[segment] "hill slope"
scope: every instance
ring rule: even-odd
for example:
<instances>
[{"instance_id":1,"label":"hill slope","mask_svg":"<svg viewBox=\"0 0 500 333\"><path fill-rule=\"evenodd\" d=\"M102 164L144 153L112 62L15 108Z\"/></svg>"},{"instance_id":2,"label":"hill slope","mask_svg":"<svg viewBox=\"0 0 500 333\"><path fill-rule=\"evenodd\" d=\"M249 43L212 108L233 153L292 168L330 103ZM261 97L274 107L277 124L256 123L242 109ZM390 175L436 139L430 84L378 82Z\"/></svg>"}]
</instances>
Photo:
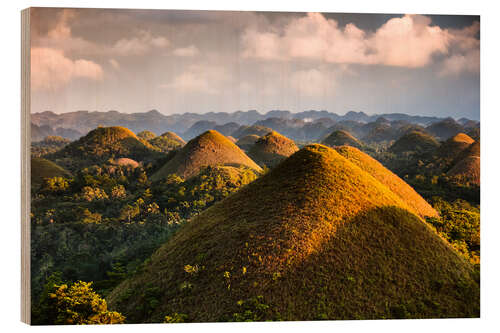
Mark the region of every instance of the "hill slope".
<instances>
[{"instance_id":1,"label":"hill slope","mask_svg":"<svg viewBox=\"0 0 500 333\"><path fill-rule=\"evenodd\" d=\"M168 131L159 136L156 137L149 140L149 143L156 147L158 147L161 151L166 152L170 151L174 149L177 149L185 145L186 143L182 138L175 133L174 132L170 132Z\"/></svg>"},{"instance_id":2,"label":"hill slope","mask_svg":"<svg viewBox=\"0 0 500 333\"><path fill-rule=\"evenodd\" d=\"M44 178L63 177L70 177L71 175L70 173L58 165L46 159L42 158L31 158L31 185L40 185L43 181Z\"/></svg>"},{"instance_id":3,"label":"hill slope","mask_svg":"<svg viewBox=\"0 0 500 333\"><path fill-rule=\"evenodd\" d=\"M259 138L259 136L254 134L253 134L242 137L238 141L237 139L236 145L237 145L242 149L247 151L248 150L252 147Z\"/></svg>"},{"instance_id":4,"label":"hill slope","mask_svg":"<svg viewBox=\"0 0 500 333\"><path fill-rule=\"evenodd\" d=\"M264 165L268 167L273 167L283 160L299 150L293 141L275 131L273 131L258 139L250 149L248 155L256 162L260 165Z\"/></svg>"},{"instance_id":5,"label":"hill slope","mask_svg":"<svg viewBox=\"0 0 500 333\"><path fill-rule=\"evenodd\" d=\"M188 142L178 153L152 176L152 180L159 180L171 174L176 174L181 177L186 179L198 173L204 166L229 165L244 165L256 171L260 172L261 168L253 161L237 146L224 136L216 131L209 130Z\"/></svg>"},{"instance_id":6,"label":"hill slope","mask_svg":"<svg viewBox=\"0 0 500 333\"><path fill-rule=\"evenodd\" d=\"M409 152L424 153L432 151L439 147L439 144L436 139L429 135L420 131L410 131L395 141L393 145L388 150L394 153L400 153Z\"/></svg>"},{"instance_id":7,"label":"hill slope","mask_svg":"<svg viewBox=\"0 0 500 333\"><path fill-rule=\"evenodd\" d=\"M407 211L407 205L385 186L334 150L322 145L311 145L300 150L268 173L202 213L184 226L152 256L139 273L119 285L107 298L110 308L124 313L130 322L161 322L166 315L184 314L187 321L254 320L290 320L422 317L458 317L479 315L479 288L470 265L421 220Z\"/></svg>"},{"instance_id":8,"label":"hill slope","mask_svg":"<svg viewBox=\"0 0 500 333\"><path fill-rule=\"evenodd\" d=\"M139 161L151 159L155 157L158 149L152 146L144 140L138 138L133 132L126 128L122 127L100 127L91 131L85 136L71 143L55 153L46 157L71 170L103 162L111 158L127 157Z\"/></svg>"},{"instance_id":9,"label":"hill slope","mask_svg":"<svg viewBox=\"0 0 500 333\"><path fill-rule=\"evenodd\" d=\"M347 145L359 148L362 146L361 142L353 136L348 132L343 130L336 130L326 137L322 142L322 143L331 147Z\"/></svg>"},{"instance_id":10,"label":"hill slope","mask_svg":"<svg viewBox=\"0 0 500 333\"><path fill-rule=\"evenodd\" d=\"M336 147L337 152L368 173L396 194L410 207L412 212L423 217L427 216L432 217L438 216L438 213L410 186L395 174L385 167L379 162L356 148L348 146Z\"/></svg>"},{"instance_id":11,"label":"hill slope","mask_svg":"<svg viewBox=\"0 0 500 333\"><path fill-rule=\"evenodd\" d=\"M438 151L438 155L443 158L449 159L453 159L459 157L460 153L467 149L470 145L474 143L474 139L464 133L460 133L445 141L440 147Z\"/></svg>"}]
</instances>

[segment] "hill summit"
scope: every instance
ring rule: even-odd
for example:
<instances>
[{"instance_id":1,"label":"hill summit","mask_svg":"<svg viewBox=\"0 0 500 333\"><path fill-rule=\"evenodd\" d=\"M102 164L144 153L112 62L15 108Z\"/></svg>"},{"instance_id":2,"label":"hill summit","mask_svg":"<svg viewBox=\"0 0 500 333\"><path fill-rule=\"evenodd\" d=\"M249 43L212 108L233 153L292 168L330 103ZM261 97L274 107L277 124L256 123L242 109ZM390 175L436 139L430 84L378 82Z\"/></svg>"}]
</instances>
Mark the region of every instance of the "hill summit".
<instances>
[{"instance_id":1,"label":"hill summit","mask_svg":"<svg viewBox=\"0 0 500 333\"><path fill-rule=\"evenodd\" d=\"M464 133L458 133L458 134L450 138L443 143L440 147L438 153L440 157L444 158L453 159L457 158L460 154L462 152L475 142L471 137Z\"/></svg>"},{"instance_id":2,"label":"hill summit","mask_svg":"<svg viewBox=\"0 0 500 333\"><path fill-rule=\"evenodd\" d=\"M55 153L48 155L47 158L56 161L56 163L70 169L83 167L106 161L111 158L125 157L140 161L144 160L153 159L158 150L145 141L139 138L131 131L124 127L114 126L116 127L99 127L91 131L85 136L71 143Z\"/></svg>"},{"instance_id":3,"label":"hill summit","mask_svg":"<svg viewBox=\"0 0 500 333\"><path fill-rule=\"evenodd\" d=\"M130 322L159 322L166 316L182 314L186 321L196 322L238 320L292 320L459 317L479 317L479 287L470 265L423 221L411 212L409 205L385 185L331 148L317 144L304 147L266 174L203 212L185 225L151 257L138 274L122 282L107 298L111 308L124 314Z\"/></svg>"},{"instance_id":4,"label":"hill summit","mask_svg":"<svg viewBox=\"0 0 500 333\"><path fill-rule=\"evenodd\" d=\"M410 131L402 136L392 144L388 151L395 153L413 152L420 153L425 153L430 152L438 148L439 144L437 140L430 135L426 133L419 131Z\"/></svg>"},{"instance_id":5,"label":"hill summit","mask_svg":"<svg viewBox=\"0 0 500 333\"><path fill-rule=\"evenodd\" d=\"M360 141L347 131L343 130L336 130L326 137L322 142L324 144L331 147L338 146L348 145L351 146L358 148L362 147L362 145Z\"/></svg>"},{"instance_id":6,"label":"hill summit","mask_svg":"<svg viewBox=\"0 0 500 333\"><path fill-rule=\"evenodd\" d=\"M264 165L268 167L273 167L300 149L295 145L294 141L286 137L275 131L273 131L258 139L250 149L248 153L249 156L260 165Z\"/></svg>"},{"instance_id":7,"label":"hill summit","mask_svg":"<svg viewBox=\"0 0 500 333\"><path fill-rule=\"evenodd\" d=\"M214 130L209 130L191 140L170 160L152 176L152 180L159 180L171 174L175 174L186 179L199 173L202 168L208 166L227 165L238 166L242 165L250 168L258 172L263 170L252 160L237 146L226 137Z\"/></svg>"},{"instance_id":8,"label":"hill summit","mask_svg":"<svg viewBox=\"0 0 500 333\"><path fill-rule=\"evenodd\" d=\"M149 141L153 146L157 147L164 152L167 152L172 150L177 149L185 145L186 143L182 138L175 133L173 132L168 131L156 137L149 140Z\"/></svg>"}]
</instances>

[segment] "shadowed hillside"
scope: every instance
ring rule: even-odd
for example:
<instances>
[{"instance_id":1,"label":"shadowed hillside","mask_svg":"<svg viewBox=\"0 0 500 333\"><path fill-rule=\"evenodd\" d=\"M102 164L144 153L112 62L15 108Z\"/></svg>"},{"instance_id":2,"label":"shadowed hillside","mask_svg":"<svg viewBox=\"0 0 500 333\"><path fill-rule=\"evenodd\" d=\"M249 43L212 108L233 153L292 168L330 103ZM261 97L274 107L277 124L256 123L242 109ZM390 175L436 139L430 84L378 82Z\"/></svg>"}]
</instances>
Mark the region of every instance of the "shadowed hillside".
<instances>
[{"instance_id":1,"label":"shadowed hillside","mask_svg":"<svg viewBox=\"0 0 500 333\"><path fill-rule=\"evenodd\" d=\"M70 173L58 165L46 159L42 158L31 158L31 185L40 185L45 178L62 177L70 177L71 175Z\"/></svg>"},{"instance_id":2,"label":"shadowed hillside","mask_svg":"<svg viewBox=\"0 0 500 333\"><path fill-rule=\"evenodd\" d=\"M394 142L394 143L389 149L390 152L397 153L411 152L422 153L430 152L439 147L439 142L431 136L425 133L418 131L412 131L407 133Z\"/></svg>"},{"instance_id":3,"label":"shadowed hillside","mask_svg":"<svg viewBox=\"0 0 500 333\"><path fill-rule=\"evenodd\" d=\"M253 135L262 136L272 131L272 129L271 128L257 125L254 125L250 126L242 126L237 130L231 134L234 138L240 139L244 137L249 135Z\"/></svg>"},{"instance_id":4,"label":"shadowed hillside","mask_svg":"<svg viewBox=\"0 0 500 333\"><path fill-rule=\"evenodd\" d=\"M268 173L200 214L180 229L175 236L158 250L136 275L120 284L107 298L111 309L122 312L130 322L158 322L169 316L181 315L186 321L254 320L291 320L454 317L479 317L479 287L473 276L472 266L463 259L423 221L408 211L409 206L387 187L331 148L320 145L311 145L300 150Z\"/></svg>"},{"instance_id":5,"label":"shadowed hillside","mask_svg":"<svg viewBox=\"0 0 500 333\"><path fill-rule=\"evenodd\" d=\"M186 179L198 173L204 166L231 165L241 165L246 166L260 173L261 168L253 161L239 148L226 137L214 130L210 130L191 140L169 161L159 170L152 176L152 180L159 180L166 177L171 174L175 174Z\"/></svg>"},{"instance_id":6,"label":"shadowed hillside","mask_svg":"<svg viewBox=\"0 0 500 333\"><path fill-rule=\"evenodd\" d=\"M242 137L238 141L237 139L236 145L237 145L242 149L246 151L248 151L255 143L259 138L259 136L254 134L253 134Z\"/></svg>"},{"instance_id":7,"label":"shadowed hillside","mask_svg":"<svg viewBox=\"0 0 500 333\"><path fill-rule=\"evenodd\" d=\"M466 150L470 145L474 143L474 139L464 133L460 133L445 141L439 148L438 155L442 158L453 159L458 157L462 151Z\"/></svg>"},{"instance_id":8,"label":"shadowed hillside","mask_svg":"<svg viewBox=\"0 0 500 333\"><path fill-rule=\"evenodd\" d=\"M111 158L125 157L140 161L154 159L158 155L158 150L145 141L137 137L133 132L126 128L122 127L100 127L93 130L83 137L66 146L61 150L46 157L71 170L104 162Z\"/></svg>"},{"instance_id":9,"label":"shadowed hillside","mask_svg":"<svg viewBox=\"0 0 500 333\"><path fill-rule=\"evenodd\" d=\"M293 141L277 132L273 131L258 139L250 149L248 155L261 166L273 167L283 160L299 150Z\"/></svg>"},{"instance_id":10,"label":"shadowed hillside","mask_svg":"<svg viewBox=\"0 0 500 333\"><path fill-rule=\"evenodd\" d=\"M158 147L161 151L166 152L183 147L186 143L182 138L173 132L166 132L161 135L156 137L149 140L149 143L156 147Z\"/></svg>"},{"instance_id":11,"label":"shadowed hillside","mask_svg":"<svg viewBox=\"0 0 500 333\"><path fill-rule=\"evenodd\" d=\"M332 133L325 138L322 142L324 144L331 147L338 146L347 145L352 146L357 148L361 148L362 147L362 143L348 132L343 130L337 130Z\"/></svg>"}]
</instances>

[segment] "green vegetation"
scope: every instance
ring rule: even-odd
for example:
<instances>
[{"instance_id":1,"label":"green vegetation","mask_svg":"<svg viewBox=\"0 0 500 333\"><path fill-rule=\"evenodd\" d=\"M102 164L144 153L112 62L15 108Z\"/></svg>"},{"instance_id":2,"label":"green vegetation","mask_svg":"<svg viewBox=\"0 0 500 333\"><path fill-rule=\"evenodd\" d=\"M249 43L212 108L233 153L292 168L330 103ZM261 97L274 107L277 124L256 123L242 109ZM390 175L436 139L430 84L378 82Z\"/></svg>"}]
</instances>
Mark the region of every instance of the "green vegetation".
<instances>
[{"instance_id":1,"label":"green vegetation","mask_svg":"<svg viewBox=\"0 0 500 333\"><path fill-rule=\"evenodd\" d=\"M479 313L479 287L474 269L455 250L421 219L409 212L410 207L394 192L334 150L321 145L312 145L302 149L262 177L203 212L186 224L154 254L142 270L123 282L106 297L112 309L122 312L130 322L162 322L166 313L183 313L189 321L252 320L372 319L378 318L477 317ZM161 300L152 311L147 313L136 310L147 300L147 283L157 287Z\"/></svg>"},{"instance_id":2,"label":"green vegetation","mask_svg":"<svg viewBox=\"0 0 500 333\"><path fill-rule=\"evenodd\" d=\"M331 147L340 146L346 145L351 146L358 148L362 148L363 144L351 134L349 132L342 130L337 130L332 133L325 138L322 142L324 144Z\"/></svg>"},{"instance_id":3,"label":"green vegetation","mask_svg":"<svg viewBox=\"0 0 500 333\"><path fill-rule=\"evenodd\" d=\"M411 131L399 138L389 149L389 151L395 153L399 154L404 153L413 152L417 154L429 152L435 150L439 145L436 139L426 133L419 131Z\"/></svg>"},{"instance_id":4,"label":"green vegetation","mask_svg":"<svg viewBox=\"0 0 500 333\"><path fill-rule=\"evenodd\" d=\"M172 132L166 132L159 136L151 139L149 141L150 144L158 148L163 152L168 152L183 147L186 143L185 141L176 134Z\"/></svg>"},{"instance_id":5,"label":"green vegetation","mask_svg":"<svg viewBox=\"0 0 500 333\"><path fill-rule=\"evenodd\" d=\"M144 130L146 131L142 131L138 133L137 132L137 137L146 141L148 141L156 137L156 134L150 131Z\"/></svg>"},{"instance_id":6,"label":"green vegetation","mask_svg":"<svg viewBox=\"0 0 500 333\"><path fill-rule=\"evenodd\" d=\"M31 181L32 187L41 185L47 178L52 178L56 177L60 178L69 177L72 175L69 172L56 164L46 159L42 158L31 158Z\"/></svg>"}]
</instances>

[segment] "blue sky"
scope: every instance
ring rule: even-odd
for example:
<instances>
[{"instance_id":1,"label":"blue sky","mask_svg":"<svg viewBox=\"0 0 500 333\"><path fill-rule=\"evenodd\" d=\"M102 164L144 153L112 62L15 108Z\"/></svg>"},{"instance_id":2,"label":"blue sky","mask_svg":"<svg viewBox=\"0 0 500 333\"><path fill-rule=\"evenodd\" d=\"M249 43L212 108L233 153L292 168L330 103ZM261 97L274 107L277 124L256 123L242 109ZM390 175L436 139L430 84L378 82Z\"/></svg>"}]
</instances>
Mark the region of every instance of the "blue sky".
<instances>
[{"instance_id":1,"label":"blue sky","mask_svg":"<svg viewBox=\"0 0 500 333\"><path fill-rule=\"evenodd\" d=\"M276 108L296 112L313 109L330 111L343 114L351 110L362 111L368 114L398 112L411 114L479 118L479 59L480 33L478 16L290 13L140 10L66 9L36 8L32 14L32 112L50 110L59 113L81 110L140 112L156 109L165 114L218 111L228 112L253 109L263 112Z\"/></svg>"}]
</instances>

